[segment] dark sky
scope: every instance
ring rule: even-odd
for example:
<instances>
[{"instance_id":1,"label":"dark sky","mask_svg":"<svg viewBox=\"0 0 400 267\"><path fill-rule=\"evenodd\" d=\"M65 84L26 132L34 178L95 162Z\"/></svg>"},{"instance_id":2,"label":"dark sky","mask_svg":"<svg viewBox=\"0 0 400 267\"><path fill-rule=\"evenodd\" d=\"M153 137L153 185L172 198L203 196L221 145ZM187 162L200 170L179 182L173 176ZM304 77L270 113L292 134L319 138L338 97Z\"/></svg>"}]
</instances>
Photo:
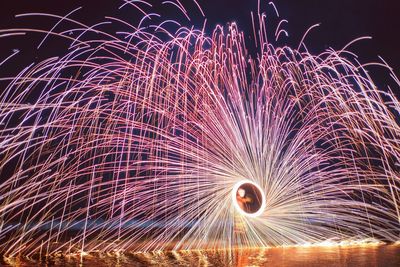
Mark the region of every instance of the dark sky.
<instances>
[{"instance_id":1,"label":"dark sky","mask_svg":"<svg viewBox=\"0 0 400 267\"><path fill-rule=\"evenodd\" d=\"M352 46L351 50L357 54L361 62L379 61L378 55L383 57L394 69L397 76L400 76L400 0L338 0L332 1L310 0L276 0L275 2L281 17L290 21L284 27L289 33L289 38L279 45L286 44L296 48L305 31L314 24L321 23L320 27L313 30L307 38L306 43L311 52L318 53L329 47L339 49L355 38L363 36L372 36L373 40L365 40ZM42 18L15 18L14 15L29 12L43 12L64 15L75 8L81 6L84 8L74 15L75 19L91 24L101 21L107 15L122 17L133 22L138 19L137 13L128 8L118 12L119 7L123 1L75 0L62 0L58 1L42 0L12 0L2 2L0 12L0 29L17 27L40 28L48 29L56 21ZM250 11L257 11L257 0L198 0L202 7L208 20L208 32L212 29L215 24L225 25L227 22L236 21L249 37L252 33ZM34 36L22 37L0 38L0 61L9 55L13 49L18 49L23 52L10 63L0 67L0 77L21 69L26 65L42 57L53 56L60 52L56 45L48 45L39 51L33 49L41 39ZM385 70L376 67L372 67L368 69L380 88L389 85L396 87L391 81ZM192 16L192 22L201 26L202 17L190 0L181 0L187 7ZM172 17L177 14L164 6L154 8L158 11ZM267 1L261 1L264 10L267 10L267 14L272 14L272 8ZM275 30L276 23L271 19L271 30ZM180 21L187 23L181 16ZM153 4L162 2L153 0ZM400 94L399 89L392 88ZM189 21L186 25L190 25Z\"/></svg>"}]
</instances>

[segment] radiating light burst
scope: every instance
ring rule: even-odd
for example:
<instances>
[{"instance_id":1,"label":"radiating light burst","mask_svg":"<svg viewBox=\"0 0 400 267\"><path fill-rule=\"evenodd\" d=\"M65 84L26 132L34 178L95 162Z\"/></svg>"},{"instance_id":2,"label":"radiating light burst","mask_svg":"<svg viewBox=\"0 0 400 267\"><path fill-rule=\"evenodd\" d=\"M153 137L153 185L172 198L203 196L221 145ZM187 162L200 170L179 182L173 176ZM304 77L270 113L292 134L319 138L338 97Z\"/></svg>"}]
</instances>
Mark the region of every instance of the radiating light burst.
<instances>
[{"instance_id":1,"label":"radiating light burst","mask_svg":"<svg viewBox=\"0 0 400 267\"><path fill-rule=\"evenodd\" d=\"M101 251L147 251L151 250L282 246L301 244L318 244L331 240L399 240L400 171L399 167L400 149L399 101L392 92L377 89L365 69L346 48L338 51L329 49L318 55L310 54L302 41L298 49L274 46L268 39L265 15L259 11L254 17L254 42L259 49L256 58L247 52L243 34L234 22L226 27L217 26L211 35L194 27L172 26L180 24L172 19L158 22L157 14L151 12L151 5L142 1L130 1L145 15L137 26L130 25L121 19L108 17L106 22L130 31L112 33L101 30L102 23L90 27L70 18L47 15L73 26L67 31L57 29L58 24L49 31L44 31L46 40L52 36L64 37L71 45L66 53L29 66L11 80L0 96L0 168L2 180L0 187L0 252L9 255L51 254L60 251L67 253ZM236 208L233 193L241 181L249 181L258 186L263 195L262 207L256 216L248 216ZM2 35L17 35L36 30L1 30ZM186 16L187 12L179 2L173 2ZM276 37L285 32L278 27Z\"/></svg>"}]
</instances>

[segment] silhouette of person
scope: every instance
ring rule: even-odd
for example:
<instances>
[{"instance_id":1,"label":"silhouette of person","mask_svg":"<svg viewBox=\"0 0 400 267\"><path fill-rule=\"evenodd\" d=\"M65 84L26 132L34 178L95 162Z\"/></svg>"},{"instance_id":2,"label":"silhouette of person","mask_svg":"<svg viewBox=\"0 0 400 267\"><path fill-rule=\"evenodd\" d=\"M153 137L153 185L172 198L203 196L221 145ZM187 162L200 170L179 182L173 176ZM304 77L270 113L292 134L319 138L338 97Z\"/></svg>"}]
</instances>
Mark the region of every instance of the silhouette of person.
<instances>
[{"instance_id":1,"label":"silhouette of person","mask_svg":"<svg viewBox=\"0 0 400 267\"><path fill-rule=\"evenodd\" d=\"M248 212L247 204L249 204L253 202L253 199L251 197L247 196L246 197L246 192L243 188L239 188L237 192L236 199L239 206L243 211Z\"/></svg>"},{"instance_id":2,"label":"silhouette of person","mask_svg":"<svg viewBox=\"0 0 400 267\"><path fill-rule=\"evenodd\" d=\"M244 220L240 214L236 213L234 217L235 224L234 225L234 231L236 234L236 236L239 240L245 238L245 233L247 228ZM239 206L242 211L247 212L250 210L247 206L250 202L251 204L253 200L250 196L246 196L246 192L243 188L239 188L236 195L236 200Z\"/></svg>"}]
</instances>

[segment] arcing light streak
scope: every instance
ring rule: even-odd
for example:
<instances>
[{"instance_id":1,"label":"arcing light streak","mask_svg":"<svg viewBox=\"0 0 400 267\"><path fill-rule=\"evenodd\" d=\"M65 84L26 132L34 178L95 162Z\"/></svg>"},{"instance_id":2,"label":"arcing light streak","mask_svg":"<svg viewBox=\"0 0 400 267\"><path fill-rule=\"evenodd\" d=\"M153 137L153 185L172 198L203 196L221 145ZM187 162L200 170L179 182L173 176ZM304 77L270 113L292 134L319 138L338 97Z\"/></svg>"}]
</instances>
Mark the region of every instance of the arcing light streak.
<instances>
[{"instance_id":1,"label":"arcing light streak","mask_svg":"<svg viewBox=\"0 0 400 267\"><path fill-rule=\"evenodd\" d=\"M288 47L275 47L267 41L265 18L259 13L259 25L254 29L258 39L259 54L255 60L247 53L243 34L233 22L228 28L217 27L210 38L204 31L181 27L175 32L166 30L168 23L148 24L148 18L158 16L147 14L138 27L130 26L132 30L114 35L99 30L100 25L90 27L66 17L60 19L78 26L72 30L57 32L55 27L49 34L63 37L72 42L68 52L60 58L50 58L23 70L0 93L0 168L3 181L0 186L0 250L7 255L62 252L129 250L144 251L161 249L224 248L318 243L335 237L340 240L374 238L396 241L399 236L399 188L400 128L398 120L400 105L394 94L378 90L362 66L346 51L329 50L319 55L312 55L305 49L296 50ZM243 216L246 232L239 234L235 231L236 210L231 196L234 185L246 178L260 186L265 195L265 206L255 218ZM129 25L117 17L108 20L125 28ZM4 30L2 34L19 34L26 31Z\"/></svg>"}]
</instances>

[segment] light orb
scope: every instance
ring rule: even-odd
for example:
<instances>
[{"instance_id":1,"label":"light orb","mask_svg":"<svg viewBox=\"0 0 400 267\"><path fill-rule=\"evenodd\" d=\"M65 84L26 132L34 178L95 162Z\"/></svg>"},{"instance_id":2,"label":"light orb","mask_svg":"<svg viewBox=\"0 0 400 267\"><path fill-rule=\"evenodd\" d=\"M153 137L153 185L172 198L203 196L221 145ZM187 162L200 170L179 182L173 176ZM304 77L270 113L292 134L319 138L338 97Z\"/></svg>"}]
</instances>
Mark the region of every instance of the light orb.
<instances>
[{"instance_id":1,"label":"light orb","mask_svg":"<svg viewBox=\"0 0 400 267\"><path fill-rule=\"evenodd\" d=\"M266 204L264 191L262 189L259 185L249 180L242 180L234 185L232 192L232 200L234 204L235 210L241 214L248 217L258 217L264 212Z\"/></svg>"}]
</instances>

